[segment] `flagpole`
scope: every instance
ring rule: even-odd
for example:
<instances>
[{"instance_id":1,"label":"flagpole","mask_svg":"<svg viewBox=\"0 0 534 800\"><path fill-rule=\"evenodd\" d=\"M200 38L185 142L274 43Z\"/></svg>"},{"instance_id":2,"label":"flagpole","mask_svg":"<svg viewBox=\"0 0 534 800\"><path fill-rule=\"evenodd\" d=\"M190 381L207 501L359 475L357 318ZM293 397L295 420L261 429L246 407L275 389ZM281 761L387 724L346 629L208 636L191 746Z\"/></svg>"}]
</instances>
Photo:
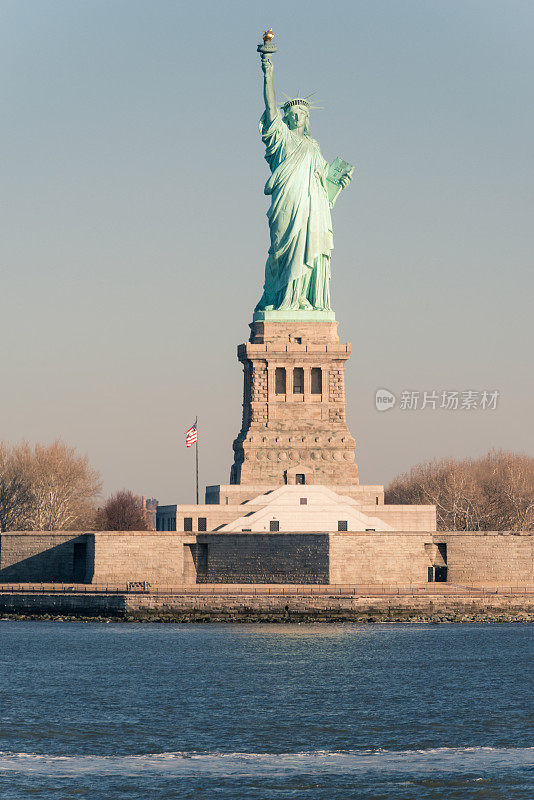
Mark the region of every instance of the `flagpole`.
<instances>
[{"instance_id":1,"label":"flagpole","mask_svg":"<svg viewBox=\"0 0 534 800\"><path fill-rule=\"evenodd\" d=\"M198 463L198 426L197 428L198 417L196 417L195 422L195 426L197 430L197 436L195 446L195 455L196 477L196 504L199 505L199 486Z\"/></svg>"}]
</instances>

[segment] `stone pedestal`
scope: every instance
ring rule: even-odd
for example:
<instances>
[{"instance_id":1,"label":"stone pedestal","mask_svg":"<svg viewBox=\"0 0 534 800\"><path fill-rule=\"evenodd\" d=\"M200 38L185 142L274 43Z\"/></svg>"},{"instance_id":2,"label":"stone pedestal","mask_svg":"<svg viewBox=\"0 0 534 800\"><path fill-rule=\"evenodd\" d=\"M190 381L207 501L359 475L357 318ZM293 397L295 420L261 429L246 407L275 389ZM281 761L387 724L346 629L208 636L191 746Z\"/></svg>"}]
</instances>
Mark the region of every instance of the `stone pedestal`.
<instances>
[{"instance_id":1,"label":"stone pedestal","mask_svg":"<svg viewBox=\"0 0 534 800\"><path fill-rule=\"evenodd\" d=\"M233 445L235 457L230 476L230 484L258 484L277 485L298 483L336 485L358 485L358 473L355 461L355 442L346 425L344 377L344 366L351 353L350 344L340 344L337 332L337 322L325 320L283 321L257 320L252 323L250 341L238 347L238 357L244 368L243 422L241 430Z\"/></svg>"}]
</instances>

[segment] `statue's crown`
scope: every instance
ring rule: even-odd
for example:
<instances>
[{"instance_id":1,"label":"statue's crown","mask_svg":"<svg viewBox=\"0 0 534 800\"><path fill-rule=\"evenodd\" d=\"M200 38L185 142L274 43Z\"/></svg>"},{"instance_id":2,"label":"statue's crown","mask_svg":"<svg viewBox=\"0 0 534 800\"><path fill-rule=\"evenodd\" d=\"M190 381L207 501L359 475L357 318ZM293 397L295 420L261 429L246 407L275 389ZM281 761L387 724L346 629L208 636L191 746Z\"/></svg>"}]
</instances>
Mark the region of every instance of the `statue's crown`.
<instances>
[{"instance_id":1,"label":"statue's crown","mask_svg":"<svg viewBox=\"0 0 534 800\"><path fill-rule=\"evenodd\" d=\"M283 111L286 112L288 108L294 105L301 105L306 107L309 109L311 106L307 99L299 97L292 99L288 100L282 107Z\"/></svg>"}]
</instances>

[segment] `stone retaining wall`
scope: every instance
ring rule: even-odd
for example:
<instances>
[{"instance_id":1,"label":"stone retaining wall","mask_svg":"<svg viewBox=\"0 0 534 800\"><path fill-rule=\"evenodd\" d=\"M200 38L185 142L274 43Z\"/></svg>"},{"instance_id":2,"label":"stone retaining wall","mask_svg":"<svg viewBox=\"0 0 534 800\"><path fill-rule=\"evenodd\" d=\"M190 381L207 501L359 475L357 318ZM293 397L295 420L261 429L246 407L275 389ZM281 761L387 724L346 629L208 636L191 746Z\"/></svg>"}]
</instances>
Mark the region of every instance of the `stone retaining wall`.
<instances>
[{"instance_id":1,"label":"stone retaining wall","mask_svg":"<svg viewBox=\"0 0 534 800\"><path fill-rule=\"evenodd\" d=\"M24 617L50 616L55 617L67 616L79 618L105 617L141 620L161 619L167 621L205 620L210 621L247 621L304 619L308 621L332 620L361 621L366 619L388 621L396 617L403 619L412 617L455 621L465 617L481 620L511 619L534 621L534 594L524 595L499 594L475 597L467 595L445 596L346 596L302 594L297 597L279 594L263 595L188 595L118 594L18 593L0 593L0 615L18 615Z\"/></svg>"},{"instance_id":2,"label":"stone retaining wall","mask_svg":"<svg viewBox=\"0 0 534 800\"><path fill-rule=\"evenodd\" d=\"M534 532L503 532L446 532L434 534L434 541L439 540L447 544L448 580L454 583L477 584L489 584L493 582L501 584L517 584L533 582L534 576Z\"/></svg>"},{"instance_id":3,"label":"stone retaining wall","mask_svg":"<svg viewBox=\"0 0 534 800\"><path fill-rule=\"evenodd\" d=\"M496 584L507 586L534 583L534 532L442 532L366 531L362 532L214 533L148 532L9 532L0 535L0 583L85 583L126 586L130 582L146 582L154 586L179 586L198 583L355 584L427 582L438 566L448 582L467 585Z\"/></svg>"},{"instance_id":4,"label":"stone retaining wall","mask_svg":"<svg viewBox=\"0 0 534 800\"><path fill-rule=\"evenodd\" d=\"M87 535L69 532L41 532L5 532L0 535L0 582L38 582L45 580L52 582L72 581L74 577L74 545L77 543L88 546ZM86 568L79 577L79 581L86 581Z\"/></svg>"}]
</instances>

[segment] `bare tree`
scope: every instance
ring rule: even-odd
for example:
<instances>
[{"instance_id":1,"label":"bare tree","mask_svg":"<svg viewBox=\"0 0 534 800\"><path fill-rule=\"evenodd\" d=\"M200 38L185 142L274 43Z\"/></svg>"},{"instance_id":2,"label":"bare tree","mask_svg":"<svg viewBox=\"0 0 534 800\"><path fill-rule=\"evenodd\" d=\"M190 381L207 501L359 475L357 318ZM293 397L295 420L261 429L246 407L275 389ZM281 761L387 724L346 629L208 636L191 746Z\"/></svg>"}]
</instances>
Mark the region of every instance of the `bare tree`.
<instances>
[{"instance_id":1,"label":"bare tree","mask_svg":"<svg viewBox=\"0 0 534 800\"><path fill-rule=\"evenodd\" d=\"M4 443L0 441L0 531L14 530L23 528L30 508L31 488L28 480L18 466L13 456L13 449Z\"/></svg>"},{"instance_id":2,"label":"bare tree","mask_svg":"<svg viewBox=\"0 0 534 800\"><path fill-rule=\"evenodd\" d=\"M95 500L100 491L100 482L98 474L89 466L87 457L77 454L74 448L69 447L61 441L57 441L50 445L36 444L32 447L26 442L11 448L8 460L12 474L16 475L20 485L25 488L19 491L18 510L11 518L8 525L9 529L42 530L82 530L90 527L95 511Z\"/></svg>"},{"instance_id":3,"label":"bare tree","mask_svg":"<svg viewBox=\"0 0 534 800\"><path fill-rule=\"evenodd\" d=\"M140 531L149 529L146 517L146 511L142 498L127 490L121 490L110 497L106 502L103 507L99 509L96 516L95 527L98 530L121 531Z\"/></svg>"},{"instance_id":4,"label":"bare tree","mask_svg":"<svg viewBox=\"0 0 534 800\"><path fill-rule=\"evenodd\" d=\"M526 455L492 451L477 463L478 471L478 482L484 497L485 519L484 529L534 530L534 460Z\"/></svg>"},{"instance_id":5,"label":"bare tree","mask_svg":"<svg viewBox=\"0 0 534 800\"><path fill-rule=\"evenodd\" d=\"M491 451L480 459L466 459L461 461L450 459L428 462L415 466L408 472L395 478L385 492L386 502L403 504L424 503L436 504L438 530L534 530L534 460L526 455L500 451Z\"/></svg>"}]
</instances>

